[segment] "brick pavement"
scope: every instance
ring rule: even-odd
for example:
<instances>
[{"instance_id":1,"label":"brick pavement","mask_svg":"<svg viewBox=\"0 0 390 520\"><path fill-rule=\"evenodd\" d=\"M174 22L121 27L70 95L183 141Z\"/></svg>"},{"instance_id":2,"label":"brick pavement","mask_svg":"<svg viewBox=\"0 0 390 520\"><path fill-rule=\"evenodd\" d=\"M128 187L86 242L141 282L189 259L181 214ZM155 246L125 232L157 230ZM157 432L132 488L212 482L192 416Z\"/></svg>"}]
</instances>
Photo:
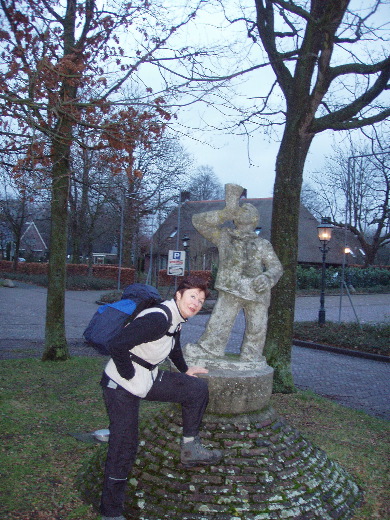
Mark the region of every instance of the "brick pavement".
<instances>
[{"instance_id":1,"label":"brick pavement","mask_svg":"<svg viewBox=\"0 0 390 520\"><path fill-rule=\"evenodd\" d=\"M362 501L362 493L352 477L337 463L329 459L325 452L314 446L296 430L277 417L258 417L244 423L240 417L219 418L205 417L201 436L205 445L224 450L224 459L217 465L186 468L177 462L180 458L179 440L181 432L181 418L178 408L167 408L159 417L158 421L151 422L143 428L141 444L131 476L125 507L126 516L135 520L283 520L348 520ZM106 449L104 445L98 447L78 478L77 485L84 499L98 508Z\"/></svg>"}]
</instances>

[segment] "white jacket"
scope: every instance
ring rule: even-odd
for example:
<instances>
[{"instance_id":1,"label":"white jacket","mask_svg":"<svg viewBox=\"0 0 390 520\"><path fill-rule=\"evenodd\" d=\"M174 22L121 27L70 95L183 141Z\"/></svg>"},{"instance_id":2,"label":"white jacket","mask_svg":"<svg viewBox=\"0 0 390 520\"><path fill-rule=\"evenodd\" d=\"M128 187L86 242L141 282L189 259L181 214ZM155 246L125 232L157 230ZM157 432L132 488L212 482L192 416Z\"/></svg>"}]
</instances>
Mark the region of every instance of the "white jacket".
<instances>
[{"instance_id":1,"label":"white jacket","mask_svg":"<svg viewBox=\"0 0 390 520\"><path fill-rule=\"evenodd\" d=\"M105 368L105 372L110 379L131 393L140 397L145 397L152 386L158 371L158 366L151 371L141 366L134 362L135 374L130 380L125 379L121 377L112 358L108 362ZM131 349L131 353L156 366L167 358L174 346L175 337L165 335L158 340L140 344ZM186 321L179 312L176 302L172 300L162 302L172 311L172 325L167 332L174 333L180 325ZM145 315L152 312L160 312L165 314L164 309L155 308L151 308L143 311L137 316L136 320Z\"/></svg>"}]
</instances>

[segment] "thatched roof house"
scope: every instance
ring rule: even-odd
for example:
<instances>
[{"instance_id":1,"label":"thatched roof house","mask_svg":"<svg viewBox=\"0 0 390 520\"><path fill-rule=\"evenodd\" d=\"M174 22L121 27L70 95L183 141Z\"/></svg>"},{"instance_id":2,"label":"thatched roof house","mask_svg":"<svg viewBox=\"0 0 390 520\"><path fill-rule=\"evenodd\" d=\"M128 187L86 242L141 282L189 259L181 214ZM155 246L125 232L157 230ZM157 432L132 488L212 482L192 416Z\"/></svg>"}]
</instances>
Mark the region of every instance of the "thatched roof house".
<instances>
[{"instance_id":1,"label":"thatched roof house","mask_svg":"<svg viewBox=\"0 0 390 520\"><path fill-rule=\"evenodd\" d=\"M218 262L218 255L217 248L198 233L192 225L192 216L198 213L222 209L225 205L225 200L209 200L205 201L186 201L171 212L153 236L154 246L154 256L160 256L160 268L165 268L169 250L183 250L182 240L185 235L189 237L190 241L189 251L191 269L210 269L212 264ZM319 265L322 261L322 256L319 248L321 244L318 238L317 231L318 222L315 218L302 204L300 210L298 246L298 263L309 265ZM341 265L343 260L343 251L345 242L357 252L359 247L355 237L351 233L347 233L347 242L344 229L334 229L329 246L330 250L327 255L327 264ZM242 201L252 203L258 210L260 215L258 232L266 239L270 241L272 206L273 198L249 198ZM353 263L362 263L362 258L359 252Z\"/></svg>"}]
</instances>

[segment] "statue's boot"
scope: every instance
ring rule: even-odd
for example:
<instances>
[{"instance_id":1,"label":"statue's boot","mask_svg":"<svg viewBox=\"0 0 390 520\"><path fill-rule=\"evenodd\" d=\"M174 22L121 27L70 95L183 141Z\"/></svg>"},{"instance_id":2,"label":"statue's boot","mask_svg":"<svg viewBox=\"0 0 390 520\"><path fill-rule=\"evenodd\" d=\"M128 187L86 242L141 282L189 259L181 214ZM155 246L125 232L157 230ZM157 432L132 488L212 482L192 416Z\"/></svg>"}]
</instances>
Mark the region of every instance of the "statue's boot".
<instances>
[{"instance_id":1,"label":"statue's boot","mask_svg":"<svg viewBox=\"0 0 390 520\"><path fill-rule=\"evenodd\" d=\"M190 343L188 343L185 348L186 354L186 359L187 357L192 360L197 359L209 359L218 357L214 352L203 345L199 343L194 344Z\"/></svg>"},{"instance_id":2,"label":"statue's boot","mask_svg":"<svg viewBox=\"0 0 390 520\"><path fill-rule=\"evenodd\" d=\"M266 361L265 357L262 354L263 349L263 345L259 345L259 343L255 343L249 342L244 340L240 350L240 361L261 363Z\"/></svg>"}]
</instances>

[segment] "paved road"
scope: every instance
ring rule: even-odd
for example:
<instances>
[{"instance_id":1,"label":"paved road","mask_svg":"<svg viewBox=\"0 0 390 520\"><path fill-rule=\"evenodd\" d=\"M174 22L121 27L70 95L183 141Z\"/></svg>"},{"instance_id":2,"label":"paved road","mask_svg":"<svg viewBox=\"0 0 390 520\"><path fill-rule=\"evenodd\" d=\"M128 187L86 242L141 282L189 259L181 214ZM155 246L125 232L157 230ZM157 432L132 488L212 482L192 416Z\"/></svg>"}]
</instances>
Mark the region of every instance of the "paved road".
<instances>
[{"instance_id":1,"label":"paved road","mask_svg":"<svg viewBox=\"0 0 390 520\"><path fill-rule=\"evenodd\" d=\"M369 360L293 346L292 356L292 371L296 386L303 389L308 389L345 405L381 418L390 420L390 363ZM0 288L0 360L12 357L41 356L43 345L45 320L46 288L19 283L16 288ZM101 295L102 291L66 291L66 332L73 354L88 355L95 355L94 350L84 346L82 340L82 333L98 306L96 302ZM353 309L347 297L342 298L341 317L342 321L355 321L355 312L361 322L390 322L390 295L352 295ZM318 318L319 298L313 297L298 297L296 303L296 319L313 321ZM197 340L203 332L208 315L198 315L184 326L182 336L183 344ZM237 319L227 349L231 352L237 351L243 334L244 319L241 314ZM328 296L325 301L327 321L338 321L340 300L339 296Z\"/></svg>"},{"instance_id":2,"label":"paved road","mask_svg":"<svg viewBox=\"0 0 390 520\"><path fill-rule=\"evenodd\" d=\"M357 319L362 323L374 323L385 322L390 323L390 294L370 294L362 295L356 294L351 296L351 301L345 294L340 300L340 296L325 296L326 321L343 322L357 321ZM297 297L295 311L295 319L298 321L314 321L318 320L318 313L320 304L319 297L309 297Z\"/></svg>"}]
</instances>

